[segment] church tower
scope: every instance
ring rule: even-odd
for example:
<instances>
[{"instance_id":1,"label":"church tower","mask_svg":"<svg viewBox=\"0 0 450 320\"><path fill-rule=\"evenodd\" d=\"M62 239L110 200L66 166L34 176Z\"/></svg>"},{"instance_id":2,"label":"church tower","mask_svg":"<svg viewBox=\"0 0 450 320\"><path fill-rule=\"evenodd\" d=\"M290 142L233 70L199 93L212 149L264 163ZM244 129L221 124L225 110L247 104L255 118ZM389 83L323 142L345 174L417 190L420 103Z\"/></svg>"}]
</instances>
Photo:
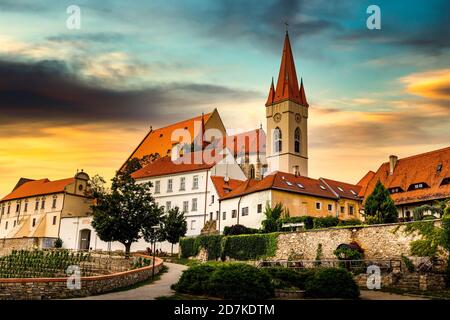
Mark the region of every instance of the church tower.
<instances>
[{"instance_id":1,"label":"church tower","mask_svg":"<svg viewBox=\"0 0 450 320\"><path fill-rule=\"evenodd\" d=\"M308 176L308 145L307 132L308 106L302 80L299 86L293 57L288 32L286 31L284 45L279 73L275 89L273 79L266 104L267 135L266 152L266 158L268 165L268 172L279 171L287 172L297 174L304 176Z\"/></svg>"}]
</instances>

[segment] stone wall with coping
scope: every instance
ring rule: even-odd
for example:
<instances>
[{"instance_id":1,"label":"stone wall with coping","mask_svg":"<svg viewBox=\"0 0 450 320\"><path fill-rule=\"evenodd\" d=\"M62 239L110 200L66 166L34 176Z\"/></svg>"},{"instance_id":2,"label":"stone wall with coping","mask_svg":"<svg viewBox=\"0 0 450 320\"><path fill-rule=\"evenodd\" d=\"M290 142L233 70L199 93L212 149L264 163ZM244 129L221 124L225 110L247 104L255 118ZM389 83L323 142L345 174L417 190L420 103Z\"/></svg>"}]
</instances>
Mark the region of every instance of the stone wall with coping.
<instances>
[{"instance_id":1,"label":"stone wall with coping","mask_svg":"<svg viewBox=\"0 0 450 320\"><path fill-rule=\"evenodd\" d=\"M8 255L14 250L30 250L34 248L35 247L39 247L40 242L39 238L31 237L33 238L16 238L0 239L0 256Z\"/></svg>"},{"instance_id":2,"label":"stone wall with coping","mask_svg":"<svg viewBox=\"0 0 450 320\"><path fill-rule=\"evenodd\" d=\"M152 276L152 265L146 267L105 275L85 277L81 277L81 289L68 289L67 283L68 278L22 278L18 279L10 278L4 278L0 279L0 300L23 300L40 299L59 299L90 296L108 292L117 289L127 287L146 280ZM155 274L160 272L163 266L163 261L156 257L155 264ZM141 255L141 256L149 259L152 257Z\"/></svg>"},{"instance_id":3,"label":"stone wall with coping","mask_svg":"<svg viewBox=\"0 0 450 320\"><path fill-rule=\"evenodd\" d=\"M403 231L407 223L403 223L363 226L355 226L347 228L334 228L319 230L308 230L299 232L281 233L278 237L276 256L269 258L275 260L295 259L300 260L312 260L316 259L318 245L322 244L322 259L335 259L334 251L340 244L356 242L364 251L365 259L388 259L399 258L403 255L410 256L410 242L422 238L416 233L406 235ZM440 220L434 223L439 224Z\"/></svg>"},{"instance_id":4,"label":"stone wall with coping","mask_svg":"<svg viewBox=\"0 0 450 320\"><path fill-rule=\"evenodd\" d=\"M386 288L390 288L401 289L407 291L440 291L445 289L445 275L441 274L429 273L419 274L421 273L391 273L387 274L381 274L381 289ZM367 288L367 284L368 274L359 274L354 277L357 284L362 288Z\"/></svg>"}]
</instances>

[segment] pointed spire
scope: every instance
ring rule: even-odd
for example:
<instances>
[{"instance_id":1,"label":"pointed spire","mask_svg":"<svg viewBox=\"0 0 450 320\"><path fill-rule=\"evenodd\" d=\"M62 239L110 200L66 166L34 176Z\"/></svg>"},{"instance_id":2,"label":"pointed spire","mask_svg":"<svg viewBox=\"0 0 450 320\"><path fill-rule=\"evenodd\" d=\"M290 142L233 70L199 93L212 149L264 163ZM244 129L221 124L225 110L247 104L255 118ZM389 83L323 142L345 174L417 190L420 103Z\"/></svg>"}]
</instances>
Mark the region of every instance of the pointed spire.
<instances>
[{"instance_id":1,"label":"pointed spire","mask_svg":"<svg viewBox=\"0 0 450 320\"><path fill-rule=\"evenodd\" d=\"M301 77L301 82L299 92L302 104L301 102L301 104L305 106L309 107L309 105L307 101L304 88L303 83L303 81Z\"/></svg>"},{"instance_id":2,"label":"pointed spire","mask_svg":"<svg viewBox=\"0 0 450 320\"><path fill-rule=\"evenodd\" d=\"M276 88L275 93L275 97L273 103L282 102L280 101L289 100L301 104L301 101L297 76L293 57L289 37L288 32L286 32L282 57L278 79Z\"/></svg>"},{"instance_id":3,"label":"pointed spire","mask_svg":"<svg viewBox=\"0 0 450 320\"><path fill-rule=\"evenodd\" d=\"M275 97L275 94L274 81L272 76L272 80L271 84L267 101L265 105L268 106L268 105L272 105Z\"/></svg>"}]
</instances>

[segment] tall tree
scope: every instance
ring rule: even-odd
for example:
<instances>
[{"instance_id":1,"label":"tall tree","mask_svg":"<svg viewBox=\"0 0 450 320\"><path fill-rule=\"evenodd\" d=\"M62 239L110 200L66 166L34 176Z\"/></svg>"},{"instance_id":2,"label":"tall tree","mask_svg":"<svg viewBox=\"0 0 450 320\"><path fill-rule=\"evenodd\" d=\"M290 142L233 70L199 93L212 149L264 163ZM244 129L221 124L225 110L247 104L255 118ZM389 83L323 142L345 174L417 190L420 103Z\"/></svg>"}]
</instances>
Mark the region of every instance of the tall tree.
<instances>
[{"instance_id":1,"label":"tall tree","mask_svg":"<svg viewBox=\"0 0 450 320\"><path fill-rule=\"evenodd\" d=\"M173 245L179 242L179 238L184 236L187 231L187 224L186 219L183 212L180 212L179 207L174 207L168 211L167 215L164 217L163 224L164 225L163 230L164 237L171 245L171 253L173 256Z\"/></svg>"},{"instance_id":2,"label":"tall tree","mask_svg":"<svg viewBox=\"0 0 450 320\"><path fill-rule=\"evenodd\" d=\"M159 219L160 209L155 203L150 191L151 183L137 183L130 175L133 169L129 169L122 172L118 172L112 180L112 188L108 191L98 192L95 204L92 206L93 214L93 218L92 225L95 229L100 239L108 242L113 241L117 241L121 243L125 246L125 252L127 257L129 256L131 244L138 241L143 235L144 230L149 228L151 224L157 224ZM106 190L99 187L98 190Z\"/></svg>"},{"instance_id":3,"label":"tall tree","mask_svg":"<svg viewBox=\"0 0 450 320\"><path fill-rule=\"evenodd\" d=\"M367 222L372 224L387 223L393 223L398 221L398 216L397 209L394 202L390 196L389 192L379 180L378 180L376 185L373 191L367 198L364 207Z\"/></svg>"}]
</instances>

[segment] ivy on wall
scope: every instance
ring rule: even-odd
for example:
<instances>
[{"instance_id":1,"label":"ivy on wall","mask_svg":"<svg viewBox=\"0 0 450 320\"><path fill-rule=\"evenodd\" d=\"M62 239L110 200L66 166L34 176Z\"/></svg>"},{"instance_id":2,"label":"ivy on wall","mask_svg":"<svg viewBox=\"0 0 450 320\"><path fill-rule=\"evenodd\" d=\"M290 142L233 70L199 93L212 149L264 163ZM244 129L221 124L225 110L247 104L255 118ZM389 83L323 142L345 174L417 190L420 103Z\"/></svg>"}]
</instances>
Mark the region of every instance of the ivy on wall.
<instances>
[{"instance_id":1,"label":"ivy on wall","mask_svg":"<svg viewBox=\"0 0 450 320\"><path fill-rule=\"evenodd\" d=\"M230 236L216 235L205 235L192 238L184 238L180 239L180 249L181 257L186 258L195 256L199 253L200 248L204 248L208 254L208 260L215 260L220 258L224 261L227 257L232 259L241 260L252 260L272 256L274 256L277 248L277 241L278 233L269 233L267 234L257 234Z\"/></svg>"}]
</instances>

